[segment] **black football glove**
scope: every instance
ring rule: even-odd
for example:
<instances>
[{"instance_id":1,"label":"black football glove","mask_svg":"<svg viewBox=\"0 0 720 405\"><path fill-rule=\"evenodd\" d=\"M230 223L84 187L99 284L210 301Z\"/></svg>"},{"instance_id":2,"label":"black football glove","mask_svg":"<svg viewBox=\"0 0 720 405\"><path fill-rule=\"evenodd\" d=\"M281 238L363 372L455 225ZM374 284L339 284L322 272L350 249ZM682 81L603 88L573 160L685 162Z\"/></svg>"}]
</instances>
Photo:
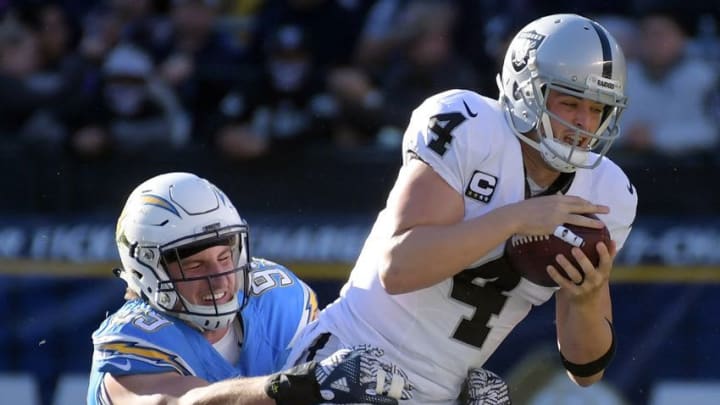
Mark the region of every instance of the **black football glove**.
<instances>
[{"instance_id":1,"label":"black football glove","mask_svg":"<svg viewBox=\"0 0 720 405\"><path fill-rule=\"evenodd\" d=\"M342 349L318 363L313 361L270 376L265 387L266 393L280 405L305 405L325 403L342 404L359 404L398 405L398 399L409 399L412 388L403 372L396 367L379 360L383 353L380 349L361 346L353 349Z\"/></svg>"}]
</instances>

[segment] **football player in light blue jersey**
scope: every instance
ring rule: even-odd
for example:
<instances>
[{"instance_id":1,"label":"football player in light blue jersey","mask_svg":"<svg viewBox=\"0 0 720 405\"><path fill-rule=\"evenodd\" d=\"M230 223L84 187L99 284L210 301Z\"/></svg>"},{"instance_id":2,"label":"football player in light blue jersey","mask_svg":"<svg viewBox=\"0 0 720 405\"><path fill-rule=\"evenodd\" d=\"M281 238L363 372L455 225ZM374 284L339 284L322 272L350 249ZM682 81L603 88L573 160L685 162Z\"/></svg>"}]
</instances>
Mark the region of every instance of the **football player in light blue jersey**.
<instances>
[{"instance_id":1,"label":"football player in light blue jersey","mask_svg":"<svg viewBox=\"0 0 720 405\"><path fill-rule=\"evenodd\" d=\"M127 283L126 303L104 321L92 335L94 349L87 404L186 403L243 404L309 404L322 402L394 404L404 386L404 380L395 367L379 360L382 353L370 348L357 348L336 353L333 360L306 364L284 372L278 372L285 362L293 340L307 323L316 317L317 303L315 293L289 270L275 263L250 257L247 225L223 192L206 180L189 173L168 173L151 178L140 185L131 193L117 223L116 236L122 267L113 272Z\"/></svg>"}]
</instances>

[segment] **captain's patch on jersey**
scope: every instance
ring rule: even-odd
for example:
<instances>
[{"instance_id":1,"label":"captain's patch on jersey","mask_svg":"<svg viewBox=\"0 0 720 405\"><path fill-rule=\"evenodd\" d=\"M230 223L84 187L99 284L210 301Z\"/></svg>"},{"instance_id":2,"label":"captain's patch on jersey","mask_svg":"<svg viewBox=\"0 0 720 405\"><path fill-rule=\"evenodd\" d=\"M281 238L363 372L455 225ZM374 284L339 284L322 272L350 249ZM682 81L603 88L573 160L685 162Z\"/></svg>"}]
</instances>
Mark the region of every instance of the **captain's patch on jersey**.
<instances>
[{"instance_id":1,"label":"captain's patch on jersey","mask_svg":"<svg viewBox=\"0 0 720 405\"><path fill-rule=\"evenodd\" d=\"M465 191L465 195L468 197L487 204L491 199L494 193L497 183L498 178L490 174L477 170L475 170Z\"/></svg>"}]
</instances>

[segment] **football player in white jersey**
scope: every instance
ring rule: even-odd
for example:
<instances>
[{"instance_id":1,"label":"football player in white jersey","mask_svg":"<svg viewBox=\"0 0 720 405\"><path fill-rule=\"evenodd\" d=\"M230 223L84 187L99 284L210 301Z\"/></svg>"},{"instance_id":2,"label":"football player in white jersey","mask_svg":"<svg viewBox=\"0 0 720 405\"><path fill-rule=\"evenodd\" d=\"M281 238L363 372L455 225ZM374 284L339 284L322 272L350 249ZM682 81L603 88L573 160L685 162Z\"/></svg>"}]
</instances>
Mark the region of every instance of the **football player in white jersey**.
<instances>
[{"instance_id":1,"label":"football player in white jersey","mask_svg":"<svg viewBox=\"0 0 720 405\"><path fill-rule=\"evenodd\" d=\"M226 195L208 181L189 173L166 173L142 182L130 196L117 223L116 240L123 267L114 272L128 284L125 304L105 320L93 334L94 352L87 399L89 405L116 404L159 404L176 403L302 405L324 402L394 404L404 388L404 380L393 366L381 361L381 351L367 346L339 352L318 363L306 363L287 371L279 372L285 363L291 345L298 333L316 315L317 303L314 292L285 267L249 256L248 227Z\"/></svg>"},{"instance_id":2,"label":"football player in white jersey","mask_svg":"<svg viewBox=\"0 0 720 405\"><path fill-rule=\"evenodd\" d=\"M622 50L607 30L594 21L578 15L564 14L538 18L518 32L509 46L498 82L501 94L497 101L467 90L449 90L428 98L414 111L402 143L403 164L384 209L379 214L353 270L338 299L321 312L318 319L307 327L290 355L291 363L321 358L337 349L367 342L384 349L386 356L406 371L414 389L402 399L419 404L445 404L457 402L464 381L482 366L514 327L535 307L555 296L557 345L570 378L583 387L600 380L615 350L609 282L613 260L629 234L636 213L637 193L622 170L604 155L619 133L618 120L627 102L625 95L626 67ZM562 255L546 270L559 287L546 287L532 283L509 267L503 257L505 242L515 234L549 235L562 223L597 228L607 225L613 243L596 245L600 260L596 269L577 247L572 253L581 265L576 268ZM483 398L471 398L483 388L470 387L470 403L483 403ZM601 221L581 215L595 213ZM563 269L570 279L561 276L557 269Z\"/></svg>"}]
</instances>

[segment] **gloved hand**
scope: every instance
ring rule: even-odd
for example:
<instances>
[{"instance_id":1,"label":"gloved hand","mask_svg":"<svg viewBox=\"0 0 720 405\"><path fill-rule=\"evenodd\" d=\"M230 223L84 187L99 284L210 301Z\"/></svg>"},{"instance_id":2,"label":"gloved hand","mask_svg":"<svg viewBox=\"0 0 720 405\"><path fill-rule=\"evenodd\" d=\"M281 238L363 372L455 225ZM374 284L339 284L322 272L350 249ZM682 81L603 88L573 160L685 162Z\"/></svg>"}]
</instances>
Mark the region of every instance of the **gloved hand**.
<instances>
[{"instance_id":1,"label":"gloved hand","mask_svg":"<svg viewBox=\"0 0 720 405\"><path fill-rule=\"evenodd\" d=\"M481 368L469 370L466 382L465 405L511 405L511 401L508 387L504 380L494 373Z\"/></svg>"},{"instance_id":2,"label":"gloved hand","mask_svg":"<svg viewBox=\"0 0 720 405\"><path fill-rule=\"evenodd\" d=\"M366 346L360 346L352 349L342 349L318 363L314 361L297 366L269 377L265 387L266 393L280 405L306 405L323 403L344 404L359 404L397 405L399 399L410 399L412 386L410 385L404 372L394 365L381 361L382 350Z\"/></svg>"}]
</instances>

